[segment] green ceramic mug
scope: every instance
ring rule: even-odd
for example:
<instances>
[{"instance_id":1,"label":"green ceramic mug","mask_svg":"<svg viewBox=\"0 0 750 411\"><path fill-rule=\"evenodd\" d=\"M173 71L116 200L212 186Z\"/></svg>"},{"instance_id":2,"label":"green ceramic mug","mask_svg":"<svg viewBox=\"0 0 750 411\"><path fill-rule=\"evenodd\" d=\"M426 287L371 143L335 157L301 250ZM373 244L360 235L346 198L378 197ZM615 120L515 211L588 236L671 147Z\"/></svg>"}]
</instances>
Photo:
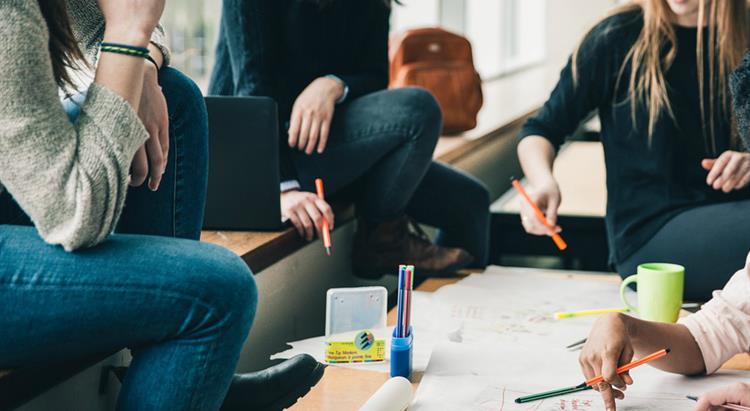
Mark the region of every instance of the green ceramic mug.
<instances>
[{"instance_id":1,"label":"green ceramic mug","mask_svg":"<svg viewBox=\"0 0 750 411\"><path fill-rule=\"evenodd\" d=\"M638 314L640 318L651 321L673 323L677 321L681 309L684 284L685 267L679 265L664 263L646 263L638 266L637 273L626 278L621 284L620 293L622 301L630 311ZM638 306L634 307L627 300L625 296L626 289L630 283L637 283L637 292Z\"/></svg>"}]
</instances>

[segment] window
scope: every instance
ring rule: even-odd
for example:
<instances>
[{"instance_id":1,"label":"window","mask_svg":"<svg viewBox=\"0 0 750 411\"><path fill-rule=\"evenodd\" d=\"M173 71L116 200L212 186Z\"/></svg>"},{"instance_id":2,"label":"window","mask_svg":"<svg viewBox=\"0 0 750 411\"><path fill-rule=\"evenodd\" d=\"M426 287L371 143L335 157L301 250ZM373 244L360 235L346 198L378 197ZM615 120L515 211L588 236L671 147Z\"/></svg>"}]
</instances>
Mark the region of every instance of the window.
<instances>
[{"instance_id":1,"label":"window","mask_svg":"<svg viewBox=\"0 0 750 411\"><path fill-rule=\"evenodd\" d=\"M221 13L221 1L213 0L177 0L168 2L161 22L167 32L169 45L172 55L172 65L182 71L194 80L205 91L208 85L209 78L213 65L215 48Z\"/></svg>"},{"instance_id":2,"label":"window","mask_svg":"<svg viewBox=\"0 0 750 411\"><path fill-rule=\"evenodd\" d=\"M545 13L547 0L404 0L402 5L394 5L391 24L392 31L418 27L440 26L466 36L472 42L476 67L483 78L488 79L541 62L545 57ZM206 89L213 64L215 47L221 12L221 0L175 0L168 2L162 21L168 33L169 45L173 54L172 64L194 79L202 89Z\"/></svg>"},{"instance_id":3,"label":"window","mask_svg":"<svg viewBox=\"0 0 750 411\"><path fill-rule=\"evenodd\" d=\"M393 5L391 21L391 31L400 31L412 28L436 26L440 24L440 3L436 0L405 0L403 5Z\"/></svg>"},{"instance_id":4,"label":"window","mask_svg":"<svg viewBox=\"0 0 750 411\"><path fill-rule=\"evenodd\" d=\"M392 28L396 30L428 26L440 26L446 29L466 36L472 43L476 68L485 80L543 61L545 57L545 24L546 0L445 0L441 1L411 0L400 6L394 6Z\"/></svg>"}]
</instances>

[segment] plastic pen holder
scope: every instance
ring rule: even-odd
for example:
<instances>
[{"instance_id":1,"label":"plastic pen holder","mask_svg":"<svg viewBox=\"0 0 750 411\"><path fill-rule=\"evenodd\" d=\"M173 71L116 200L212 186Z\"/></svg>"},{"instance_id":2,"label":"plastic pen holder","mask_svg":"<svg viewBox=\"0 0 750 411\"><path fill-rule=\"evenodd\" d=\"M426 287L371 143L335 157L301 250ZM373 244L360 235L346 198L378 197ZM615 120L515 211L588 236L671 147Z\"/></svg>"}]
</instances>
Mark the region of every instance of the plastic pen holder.
<instances>
[{"instance_id":1,"label":"plastic pen holder","mask_svg":"<svg viewBox=\"0 0 750 411\"><path fill-rule=\"evenodd\" d=\"M391 341L390 372L391 377L401 376L410 380L412 372L413 338L412 329L410 326L406 337L400 338L396 336L396 330L394 327L393 336Z\"/></svg>"}]
</instances>

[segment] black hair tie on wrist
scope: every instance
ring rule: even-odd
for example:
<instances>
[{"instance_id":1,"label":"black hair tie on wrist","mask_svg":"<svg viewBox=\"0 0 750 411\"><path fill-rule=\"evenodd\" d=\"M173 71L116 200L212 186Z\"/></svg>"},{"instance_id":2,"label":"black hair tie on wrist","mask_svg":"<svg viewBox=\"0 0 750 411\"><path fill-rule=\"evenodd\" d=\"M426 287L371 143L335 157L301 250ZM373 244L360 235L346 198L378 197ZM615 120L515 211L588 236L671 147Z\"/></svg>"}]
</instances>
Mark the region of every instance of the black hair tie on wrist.
<instances>
[{"instance_id":1,"label":"black hair tie on wrist","mask_svg":"<svg viewBox=\"0 0 750 411\"><path fill-rule=\"evenodd\" d=\"M160 69L160 68L158 64L150 54L146 56L145 55L145 59L152 63L155 67L157 71L157 73Z\"/></svg>"}]
</instances>

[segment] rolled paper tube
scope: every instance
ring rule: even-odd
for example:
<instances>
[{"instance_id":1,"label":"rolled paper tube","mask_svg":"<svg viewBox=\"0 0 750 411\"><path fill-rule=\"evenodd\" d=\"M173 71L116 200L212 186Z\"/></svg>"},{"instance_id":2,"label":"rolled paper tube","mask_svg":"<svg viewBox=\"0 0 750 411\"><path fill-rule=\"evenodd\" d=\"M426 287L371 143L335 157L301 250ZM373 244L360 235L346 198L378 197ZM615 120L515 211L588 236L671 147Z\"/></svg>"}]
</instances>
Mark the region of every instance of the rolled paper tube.
<instances>
[{"instance_id":1,"label":"rolled paper tube","mask_svg":"<svg viewBox=\"0 0 750 411\"><path fill-rule=\"evenodd\" d=\"M413 392L411 383L405 377L393 377L384 383L367 401L360 409L360 411L404 411L411 404Z\"/></svg>"}]
</instances>

